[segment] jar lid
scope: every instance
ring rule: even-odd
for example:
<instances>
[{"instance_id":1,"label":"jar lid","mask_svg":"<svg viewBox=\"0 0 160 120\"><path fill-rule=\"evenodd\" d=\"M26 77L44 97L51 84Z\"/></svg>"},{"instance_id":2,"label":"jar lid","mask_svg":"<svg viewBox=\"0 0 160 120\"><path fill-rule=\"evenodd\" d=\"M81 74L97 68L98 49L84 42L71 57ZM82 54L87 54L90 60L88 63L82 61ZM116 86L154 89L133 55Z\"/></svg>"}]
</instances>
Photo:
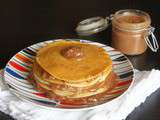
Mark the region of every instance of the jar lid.
<instances>
[{"instance_id":1,"label":"jar lid","mask_svg":"<svg viewBox=\"0 0 160 120\"><path fill-rule=\"evenodd\" d=\"M76 32L80 35L82 35L86 36L84 35L89 35L100 32L101 31L107 28L108 27L108 23L107 19L105 19L101 17L91 17L93 18L89 18L82 21L78 23L77 27L76 28Z\"/></svg>"}]
</instances>

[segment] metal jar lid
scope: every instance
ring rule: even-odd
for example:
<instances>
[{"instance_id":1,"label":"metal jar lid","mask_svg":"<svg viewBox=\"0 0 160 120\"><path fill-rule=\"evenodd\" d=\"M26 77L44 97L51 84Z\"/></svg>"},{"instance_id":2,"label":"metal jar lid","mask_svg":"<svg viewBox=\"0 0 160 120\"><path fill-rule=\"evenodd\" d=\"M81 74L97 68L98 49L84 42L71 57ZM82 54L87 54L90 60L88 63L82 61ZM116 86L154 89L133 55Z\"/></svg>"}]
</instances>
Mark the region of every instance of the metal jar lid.
<instances>
[{"instance_id":1,"label":"metal jar lid","mask_svg":"<svg viewBox=\"0 0 160 120\"><path fill-rule=\"evenodd\" d=\"M82 21L78 23L77 28L76 26L76 31L78 35L83 35L85 36L94 34L104 30L108 27L108 20L101 17L91 17L93 18L89 18Z\"/></svg>"}]
</instances>

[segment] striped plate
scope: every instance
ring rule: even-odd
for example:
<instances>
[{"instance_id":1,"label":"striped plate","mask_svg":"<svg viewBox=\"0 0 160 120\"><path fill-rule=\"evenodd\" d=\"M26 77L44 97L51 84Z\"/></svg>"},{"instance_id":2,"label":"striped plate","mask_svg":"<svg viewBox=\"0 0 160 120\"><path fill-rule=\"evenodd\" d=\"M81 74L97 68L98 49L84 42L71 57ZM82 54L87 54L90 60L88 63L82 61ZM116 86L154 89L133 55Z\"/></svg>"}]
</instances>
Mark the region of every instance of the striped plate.
<instances>
[{"instance_id":1,"label":"striped plate","mask_svg":"<svg viewBox=\"0 0 160 120\"><path fill-rule=\"evenodd\" d=\"M53 100L48 99L44 94L36 90L35 89L29 81L29 75L32 69L33 60L34 60L37 51L48 43L56 41L60 40L59 39L57 40L52 40L38 43L24 49L19 52L12 57L7 64L5 68L4 75L5 82L7 83L11 91L12 92L21 98L41 106L54 108L63 109L79 109L77 110L92 108L102 106L107 103L107 104L111 102L116 98L120 98L117 96L122 96L127 89L130 87L133 80L133 67L129 60L120 52L110 47L103 44L98 43L85 40L77 40L84 43L93 44L97 45L104 48L109 54L113 62L113 70L119 77L118 82L114 88L105 95L106 98L105 101L100 103L88 106L73 106L64 104L59 101ZM72 39L65 39L68 40L74 40Z\"/></svg>"}]
</instances>

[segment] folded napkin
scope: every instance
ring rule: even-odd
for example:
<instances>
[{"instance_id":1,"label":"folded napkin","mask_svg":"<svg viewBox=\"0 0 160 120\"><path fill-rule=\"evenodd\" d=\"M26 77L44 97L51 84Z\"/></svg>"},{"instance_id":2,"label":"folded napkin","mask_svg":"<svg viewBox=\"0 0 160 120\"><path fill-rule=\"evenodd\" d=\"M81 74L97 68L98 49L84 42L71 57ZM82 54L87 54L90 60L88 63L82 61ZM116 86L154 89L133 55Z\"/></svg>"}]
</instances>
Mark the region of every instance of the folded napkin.
<instances>
[{"instance_id":1,"label":"folded napkin","mask_svg":"<svg viewBox=\"0 0 160 120\"><path fill-rule=\"evenodd\" d=\"M2 71L0 74L0 111L10 115L14 118L18 120L105 120L120 120L124 119L138 106L145 101L146 98L154 92L160 87L160 71L158 70L154 70L154 69L151 71L139 71L135 70L134 79L134 81L132 85L124 95L118 99L116 99L108 104L106 104L103 108L99 109L86 110L80 111L67 111L43 108L39 107L27 102L19 100L16 96L10 93L10 92L5 85L3 80L2 79Z\"/></svg>"}]
</instances>

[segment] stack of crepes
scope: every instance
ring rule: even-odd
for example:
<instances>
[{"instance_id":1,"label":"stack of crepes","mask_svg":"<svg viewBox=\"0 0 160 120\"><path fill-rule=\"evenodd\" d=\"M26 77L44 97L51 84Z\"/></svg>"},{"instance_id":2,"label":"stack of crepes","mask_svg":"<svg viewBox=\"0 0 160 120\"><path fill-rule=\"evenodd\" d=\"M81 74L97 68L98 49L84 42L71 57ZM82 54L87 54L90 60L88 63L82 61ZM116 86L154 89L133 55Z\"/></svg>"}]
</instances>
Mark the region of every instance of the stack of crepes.
<instances>
[{"instance_id":1,"label":"stack of crepes","mask_svg":"<svg viewBox=\"0 0 160 120\"><path fill-rule=\"evenodd\" d=\"M63 100L78 100L82 102L80 103L85 103L86 101L81 99L86 97L86 100L95 101L99 98L96 98L99 94L103 93L108 90L112 88L112 87L115 83L115 79L112 79L112 61L109 56L107 52L101 47L94 45L83 43L76 41L69 41L61 40L63 41L58 41L50 43L44 47L39 50L36 56L33 66L33 77L35 81L36 87L38 90L44 93L50 98L58 99Z\"/></svg>"}]
</instances>

